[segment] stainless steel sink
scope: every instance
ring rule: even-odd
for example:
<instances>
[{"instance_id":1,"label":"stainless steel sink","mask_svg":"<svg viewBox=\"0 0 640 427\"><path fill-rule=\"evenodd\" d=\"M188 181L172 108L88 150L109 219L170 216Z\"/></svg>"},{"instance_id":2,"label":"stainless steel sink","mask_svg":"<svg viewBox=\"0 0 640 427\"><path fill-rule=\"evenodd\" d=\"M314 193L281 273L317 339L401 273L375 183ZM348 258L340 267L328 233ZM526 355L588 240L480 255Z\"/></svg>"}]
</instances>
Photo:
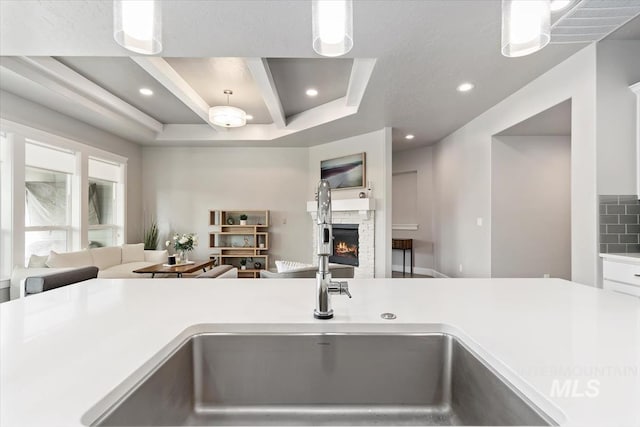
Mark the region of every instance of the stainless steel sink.
<instances>
[{"instance_id":1,"label":"stainless steel sink","mask_svg":"<svg viewBox=\"0 0 640 427\"><path fill-rule=\"evenodd\" d=\"M93 426L155 426L178 425L198 426L235 425L490 425L536 426L558 425L497 374L462 343L450 334L200 334L191 337L99 417Z\"/></svg>"}]
</instances>

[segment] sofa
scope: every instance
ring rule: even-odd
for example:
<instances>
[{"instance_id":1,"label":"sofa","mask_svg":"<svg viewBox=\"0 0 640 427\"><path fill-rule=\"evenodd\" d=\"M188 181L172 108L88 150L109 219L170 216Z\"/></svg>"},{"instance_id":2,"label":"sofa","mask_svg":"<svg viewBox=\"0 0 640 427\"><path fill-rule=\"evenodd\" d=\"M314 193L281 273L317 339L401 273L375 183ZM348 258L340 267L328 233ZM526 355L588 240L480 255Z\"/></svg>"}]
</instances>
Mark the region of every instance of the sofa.
<instances>
[{"instance_id":1,"label":"sofa","mask_svg":"<svg viewBox=\"0 0 640 427\"><path fill-rule=\"evenodd\" d=\"M47 275L74 269L79 267L92 266L98 267L98 278L136 278L151 277L143 274L132 273L134 270L165 262L169 253L165 250L144 250L144 243L137 244L127 244L120 246L86 249L81 251L62 253L51 251L48 256L40 256L32 255L27 267L15 267L12 273L10 285L10 298L14 299L24 296L24 279L28 277L43 277Z\"/></svg>"},{"instance_id":2,"label":"sofa","mask_svg":"<svg viewBox=\"0 0 640 427\"><path fill-rule=\"evenodd\" d=\"M24 279L25 296L36 294L92 279L97 278L98 272L98 268L94 266L88 266L47 275L37 276L30 276Z\"/></svg>"},{"instance_id":3,"label":"sofa","mask_svg":"<svg viewBox=\"0 0 640 427\"><path fill-rule=\"evenodd\" d=\"M231 265L222 264L224 265L213 266L210 270L199 274L194 277L200 279L213 278L238 278L238 269Z\"/></svg>"}]
</instances>

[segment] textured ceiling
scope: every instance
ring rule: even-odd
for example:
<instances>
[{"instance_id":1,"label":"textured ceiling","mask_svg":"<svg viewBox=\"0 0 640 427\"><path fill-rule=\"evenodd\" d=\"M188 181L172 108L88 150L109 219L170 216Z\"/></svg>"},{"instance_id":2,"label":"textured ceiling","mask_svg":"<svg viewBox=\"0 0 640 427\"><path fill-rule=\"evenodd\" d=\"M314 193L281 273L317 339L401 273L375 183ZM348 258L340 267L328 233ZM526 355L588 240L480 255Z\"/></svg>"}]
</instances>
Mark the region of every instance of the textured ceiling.
<instances>
[{"instance_id":1,"label":"textured ceiling","mask_svg":"<svg viewBox=\"0 0 640 427\"><path fill-rule=\"evenodd\" d=\"M376 66L357 114L262 144L274 146L309 146L378 129L384 126L397 127L396 135L415 134L414 146L425 145L438 141L582 48L585 44L551 45L532 55L520 58L505 58L500 53L500 0L418 1L397 1L359 0L354 3L354 47L347 57L378 58ZM162 1L164 21L164 48L162 55L166 57L246 57L309 58L318 57L311 48L311 2L294 0ZM114 43L112 35L112 4L111 0L80 1L0 1L0 55L88 56L126 56L130 53ZM454 89L463 81L475 82L475 90L463 95ZM242 145L244 141L236 141L233 145Z\"/></svg>"}]
</instances>

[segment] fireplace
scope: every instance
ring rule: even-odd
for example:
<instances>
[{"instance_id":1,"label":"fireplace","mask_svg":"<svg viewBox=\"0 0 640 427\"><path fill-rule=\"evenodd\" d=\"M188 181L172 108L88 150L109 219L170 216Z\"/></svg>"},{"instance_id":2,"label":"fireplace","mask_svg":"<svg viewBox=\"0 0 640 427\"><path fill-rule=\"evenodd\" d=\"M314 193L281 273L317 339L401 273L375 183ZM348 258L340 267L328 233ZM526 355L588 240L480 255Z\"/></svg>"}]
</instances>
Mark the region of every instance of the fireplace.
<instances>
[{"instance_id":1,"label":"fireplace","mask_svg":"<svg viewBox=\"0 0 640 427\"><path fill-rule=\"evenodd\" d=\"M357 232L357 240L353 243L357 243L357 265L353 265L354 269L354 278L375 278L375 249L374 245L376 225L375 210L375 198L339 199L333 198L332 203L332 218L334 234L339 233L338 227L357 224L357 229L349 228L352 232ZM318 238L317 221L317 201L307 201L307 210L313 220L312 234L310 238L310 249L314 255L313 261L316 266L318 262L317 251ZM342 262L347 258L343 258L337 262Z\"/></svg>"},{"instance_id":2,"label":"fireplace","mask_svg":"<svg viewBox=\"0 0 640 427\"><path fill-rule=\"evenodd\" d=\"M348 265L359 267L359 241L358 224L333 224L333 255L329 257L329 262L333 263Z\"/></svg>"}]
</instances>

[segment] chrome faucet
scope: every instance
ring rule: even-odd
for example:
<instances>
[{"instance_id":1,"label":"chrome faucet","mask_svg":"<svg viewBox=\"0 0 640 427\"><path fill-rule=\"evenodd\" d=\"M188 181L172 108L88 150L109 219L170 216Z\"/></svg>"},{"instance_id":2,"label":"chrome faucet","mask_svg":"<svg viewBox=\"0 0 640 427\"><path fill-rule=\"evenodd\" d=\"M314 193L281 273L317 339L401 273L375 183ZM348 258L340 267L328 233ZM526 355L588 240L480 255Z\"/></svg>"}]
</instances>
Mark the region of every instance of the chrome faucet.
<instances>
[{"instance_id":1,"label":"chrome faucet","mask_svg":"<svg viewBox=\"0 0 640 427\"><path fill-rule=\"evenodd\" d=\"M332 281L328 266L328 258L333 252L332 218L331 215L331 194L330 185L327 180L321 180L318 186L317 193L317 228L318 232L317 245L317 251L319 268L316 274L317 283L316 288L316 307L314 311L314 317L318 319L329 319L333 318L333 312L330 302L330 294L346 295L350 298L352 297L349 290L347 281Z\"/></svg>"}]
</instances>

